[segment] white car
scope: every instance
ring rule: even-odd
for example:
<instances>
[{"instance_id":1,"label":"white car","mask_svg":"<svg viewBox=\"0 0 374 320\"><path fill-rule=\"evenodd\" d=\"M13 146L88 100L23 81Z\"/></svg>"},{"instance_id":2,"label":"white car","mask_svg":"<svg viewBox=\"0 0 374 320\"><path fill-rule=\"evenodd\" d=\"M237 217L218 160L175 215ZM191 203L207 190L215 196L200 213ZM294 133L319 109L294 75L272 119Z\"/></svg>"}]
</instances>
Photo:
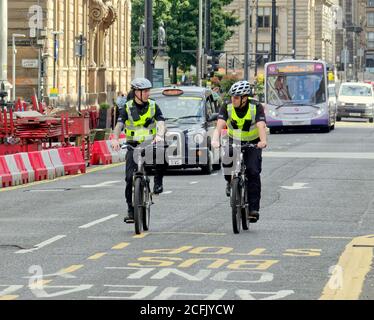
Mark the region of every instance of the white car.
<instances>
[{"instance_id":1,"label":"white car","mask_svg":"<svg viewBox=\"0 0 374 320\"><path fill-rule=\"evenodd\" d=\"M364 83L347 82L342 84L340 88L337 103L338 108L337 117L337 121L341 121L341 117L345 117L364 118L369 119L369 123L373 123L374 117L374 94L372 85Z\"/></svg>"}]
</instances>

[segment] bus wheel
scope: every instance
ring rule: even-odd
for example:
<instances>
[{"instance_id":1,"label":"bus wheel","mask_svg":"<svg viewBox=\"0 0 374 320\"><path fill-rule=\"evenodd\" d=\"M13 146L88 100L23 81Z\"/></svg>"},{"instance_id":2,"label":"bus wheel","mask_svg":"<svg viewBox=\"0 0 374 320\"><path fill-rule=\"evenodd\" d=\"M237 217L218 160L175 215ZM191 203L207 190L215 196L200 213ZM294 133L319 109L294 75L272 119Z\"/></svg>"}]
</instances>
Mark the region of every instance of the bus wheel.
<instances>
[{"instance_id":1,"label":"bus wheel","mask_svg":"<svg viewBox=\"0 0 374 320\"><path fill-rule=\"evenodd\" d=\"M374 118L370 118L369 121L369 123L373 123L374 122Z\"/></svg>"},{"instance_id":2,"label":"bus wheel","mask_svg":"<svg viewBox=\"0 0 374 320\"><path fill-rule=\"evenodd\" d=\"M337 121L341 121L341 117L337 117L336 120Z\"/></svg>"},{"instance_id":3,"label":"bus wheel","mask_svg":"<svg viewBox=\"0 0 374 320\"><path fill-rule=\"evenodd\" d=\"M276 134L277 133L277 129L275 128L270 128L270 134Z\"/></svg>"},{"instance_id":4,"label":"bus wheel","mask_svg":"<svg viewBox=\"0 0 374 320\"><path fill-rule=\"evenodd\" d=\"M321 132L325 133L329 133L331 129L329 125L327 127L323 127L321 128Z\"/></svg>"}]
</instances>

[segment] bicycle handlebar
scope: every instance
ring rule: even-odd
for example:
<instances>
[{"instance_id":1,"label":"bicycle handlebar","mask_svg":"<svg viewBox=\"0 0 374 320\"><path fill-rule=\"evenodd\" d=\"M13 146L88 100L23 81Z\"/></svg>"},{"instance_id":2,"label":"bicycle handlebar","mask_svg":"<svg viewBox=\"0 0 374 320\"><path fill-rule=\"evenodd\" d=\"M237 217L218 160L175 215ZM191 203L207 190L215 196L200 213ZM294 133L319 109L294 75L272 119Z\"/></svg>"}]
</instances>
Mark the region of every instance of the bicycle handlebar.
<instances>
[{"instance_id":1,"label":"bicycle handlebar","mask_svg":"<svg viewBox=\"0 0 374 320\"><path fill-rule=\"evenodd\" d=\"M121 149L127 149L125 148L129 147L133 150L140 149L144 149L144 150L151 147L154 149L161 148L161 147L166 148L170 146L166 144L161 145L156 143L157 144L153 143L151 144L146 146L140 147L140 145L136 146L133 146L129 144L125 143L121 145Z\"/></svg>"},{"instance_id":2,"label":"bicycle handlebar","mask_svg":"<svg viewBox=\"0 0 374 320\"><path fill-rule=\"evenodd\" d=\"M241 147L243 149L252 148L257 149L258 147L258 145L256 144L252 144L248 143L246 144L242 144L244 145L238 144L232 144L233 147Z\"/></svg>"}]
</instances>

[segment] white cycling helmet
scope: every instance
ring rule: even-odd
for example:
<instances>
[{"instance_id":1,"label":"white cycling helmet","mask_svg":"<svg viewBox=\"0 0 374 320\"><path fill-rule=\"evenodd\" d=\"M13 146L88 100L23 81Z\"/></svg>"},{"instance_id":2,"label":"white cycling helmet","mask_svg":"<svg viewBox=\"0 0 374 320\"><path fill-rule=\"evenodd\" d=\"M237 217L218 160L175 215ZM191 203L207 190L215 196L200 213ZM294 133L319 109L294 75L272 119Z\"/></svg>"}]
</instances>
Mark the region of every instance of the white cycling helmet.
<instances>
[{"instance_id":1,"label":"white cycling helmet","mask_svg":"<svg viewBox=\"0 0 374 320\"><path fill-rule=\"evenodd\" d=\"M232 96L236 96L240 97L244 96L248 96L252 93L250 83L247 81L238 81L240 82L236 82L231 88L229 92L229 95Z\"/></svg>"},{"instance_id":2,"label":"white cycling helmet","mask_svg":"<svg viewBox=\"0 0 374 320\"><path fill-rule=\"evenodd\" d=\"M142 90L151 89L153 86L151 82L148 79L144 78L135 78L131 83L131 88L135 90Z\"/></svg>"}]
</instances>

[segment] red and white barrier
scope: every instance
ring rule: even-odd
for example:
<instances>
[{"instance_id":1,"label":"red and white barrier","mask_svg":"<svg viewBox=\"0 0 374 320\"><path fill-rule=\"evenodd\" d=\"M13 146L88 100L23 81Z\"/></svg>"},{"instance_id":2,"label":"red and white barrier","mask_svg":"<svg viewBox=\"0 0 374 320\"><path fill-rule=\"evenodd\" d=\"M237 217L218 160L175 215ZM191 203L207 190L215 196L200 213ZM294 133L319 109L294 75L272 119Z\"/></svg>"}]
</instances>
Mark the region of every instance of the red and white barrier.
<instances>
[{"instance_id":1,"label":"red and white barrier","mask_svg":"<svg viewBox=\"0 0 374 320\"><path fill-rule=\"evenodd\" d=\"M8 167L4 157L2 156L0 156L0 187L8 187L12 185L12 175L11 175Z\"/></svg>"},{"instance_id":2,"label":"red and white barrier","mask_svg":"<svg viewBox=\"0 0 374 320\"><path fill-rule=\"evenodd\" d=\"M52 149L47 151L49 155L51 162L56 171L56 176L59 177L64 176L66 171L65 168L64 164L63 164L59 154L58 149Z\"/></svg>"},{"instance_id":3,"label":"red and white barrier","mask_svg":"<svg viewBox=\"0 0 374 320\"><path fill-rule=\"evenodd\" d=\"M28 177L27 172L24 172L19 169L16 161L14 155L5 155L4 158L10 173L12 177L12 186L15 186L27 183Z\"/></svg>"},{"instance_id":4,"label":"red and white barrier","mask_svg":"<svg viewBox=\"0 0 374 320\"><path fill-rule=\"evenodd\" d=\"M86 173L86 165L81 151L80 148L76 147L71 147L67 148L63 148L57 149L61 162L64 166L65 170L65 174L66 173L70 175L78 174L78 172L83 173L81 174Z\"/></svg>"},{"instance_id":5,"label":"red and white barrier","mask_svg":"<svg viewBox=\"0 0 374 320\"><path fill-rule=\"evenodd\" d=\"M17 162L17 166L23 171L26 171L28 175L28 183L34 182L35 180L35 173L31 165L30 160L27 153L19 153L14 155L15 161Z\"/></svg>"},{"instance_id":6,"label":"red and white barrier","mask_svg":"<svg viewBox=\"0 0 374 320\"><path fill-rule=\"evenodd\" d=\"M95 141L93 145L91 160L91 165L105 165L112 164L113 162L112 155L108 147L107 142L103 140L104 141Z\"/></svg>"}]
</instances>

